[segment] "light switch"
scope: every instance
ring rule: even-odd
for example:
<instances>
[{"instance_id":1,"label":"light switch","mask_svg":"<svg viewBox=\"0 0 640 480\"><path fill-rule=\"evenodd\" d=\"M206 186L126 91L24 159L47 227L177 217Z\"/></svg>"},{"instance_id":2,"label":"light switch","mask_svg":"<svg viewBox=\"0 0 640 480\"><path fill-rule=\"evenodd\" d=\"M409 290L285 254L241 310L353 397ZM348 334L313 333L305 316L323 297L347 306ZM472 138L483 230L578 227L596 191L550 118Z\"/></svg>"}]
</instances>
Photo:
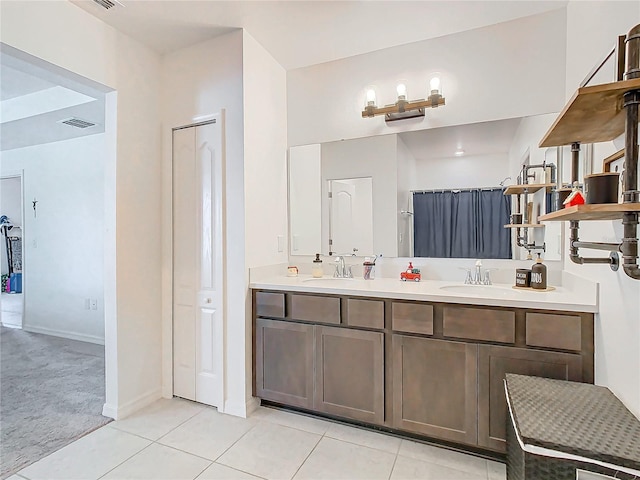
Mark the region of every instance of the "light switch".
<instances>
[{"instance_id":1,"label":"light switch","mask_svg":"<svg viewBox=\"0 0 640 480\"><path fill-rule=\"evenodd\" d=\"M277 236L278 252L283 252L284 250L284 237L283 235L279 235Z\"/></svg>"}]
</instances>

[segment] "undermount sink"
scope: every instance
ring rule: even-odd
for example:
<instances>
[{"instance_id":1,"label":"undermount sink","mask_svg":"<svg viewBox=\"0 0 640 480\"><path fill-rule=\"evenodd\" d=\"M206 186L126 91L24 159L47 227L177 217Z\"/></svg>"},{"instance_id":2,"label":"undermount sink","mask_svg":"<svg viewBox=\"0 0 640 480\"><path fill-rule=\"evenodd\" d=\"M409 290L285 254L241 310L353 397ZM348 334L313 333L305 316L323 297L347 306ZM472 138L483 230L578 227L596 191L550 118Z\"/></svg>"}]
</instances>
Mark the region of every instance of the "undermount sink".
<instances>
[{"instance_id":1,"label":"undermount sink","mask_svg":"<svg viewBox=\"0 0 640 480\"><path fill-rule=\"evenodd\" d=\"M452 293L456 293L468 295L488 296L511 297L517 296L518 292L503 287L490 285L478 285L465 284L461 285L448 285L439 287L441 290Z\"/></svg>"},{"instance_id":2,"label":"undermount sink","mask_svg":"<svg viewBox=\"0 0 640 480\"><path fill-rule=\"evenodd\" d=\"M328 284L340 282L352 282L357 280L354 278L349 278L329 277L323 277L319 278L310 278L302 280L305 283L319 283Z\"/></svg>"}]
</instances>

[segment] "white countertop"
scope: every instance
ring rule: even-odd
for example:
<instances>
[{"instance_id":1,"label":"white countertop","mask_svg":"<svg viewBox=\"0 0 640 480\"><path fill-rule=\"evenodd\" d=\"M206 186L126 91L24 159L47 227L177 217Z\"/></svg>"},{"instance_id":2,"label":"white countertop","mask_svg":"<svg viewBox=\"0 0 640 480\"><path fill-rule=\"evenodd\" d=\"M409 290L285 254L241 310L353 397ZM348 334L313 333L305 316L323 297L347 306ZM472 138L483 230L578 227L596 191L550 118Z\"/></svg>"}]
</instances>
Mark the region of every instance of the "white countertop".
<instances>
[{"instance_id":1,"label":"white countertop","mask_svg":"<svg viewBox=\"0 0 640 480\"><path fill-rule=\"evenodd\" d=\"M513 289L511 284L496 284L489 286L464 285L460 282L425 280L418 282L409 281L405 282L390 278L378 278L374 280L354 279L336 279L326 276L321 279L314 279L308 275L300 275L296 277L289 277L282 275L257 280L250 282L250 288L256 289L371 297L378 297L411 300L478 305L528 308L582 312L598 312L598 288L584 288L579 284L572 285L573 289L568 286L557 286L555 290L546 292Z\"/></svg>"}]
</instances>

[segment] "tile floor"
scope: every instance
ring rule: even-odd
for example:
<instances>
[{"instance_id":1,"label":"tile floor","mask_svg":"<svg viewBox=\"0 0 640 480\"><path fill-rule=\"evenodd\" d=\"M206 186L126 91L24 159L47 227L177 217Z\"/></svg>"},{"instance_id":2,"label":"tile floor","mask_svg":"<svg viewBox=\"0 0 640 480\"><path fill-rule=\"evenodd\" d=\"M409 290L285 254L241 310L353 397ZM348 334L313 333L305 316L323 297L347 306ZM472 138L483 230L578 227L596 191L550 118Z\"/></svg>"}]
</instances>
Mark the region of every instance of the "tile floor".
<instances>
[{"instance_id":1,"label":"tile floor","mask_svg":"<svg viewBox=\"0 0 640 480\"><path fill-rule=\"evenodd\" d=\"M233 480L238 479L305 479L359 479L485 480L504 480L506 476L503 464L345 425L282 411L261 407L248 419L219 414L215 409L180 399L163 399L131 417L108 424L19 472L8 480L16 480L163 479Z\"/></svg>"}]
</instances>

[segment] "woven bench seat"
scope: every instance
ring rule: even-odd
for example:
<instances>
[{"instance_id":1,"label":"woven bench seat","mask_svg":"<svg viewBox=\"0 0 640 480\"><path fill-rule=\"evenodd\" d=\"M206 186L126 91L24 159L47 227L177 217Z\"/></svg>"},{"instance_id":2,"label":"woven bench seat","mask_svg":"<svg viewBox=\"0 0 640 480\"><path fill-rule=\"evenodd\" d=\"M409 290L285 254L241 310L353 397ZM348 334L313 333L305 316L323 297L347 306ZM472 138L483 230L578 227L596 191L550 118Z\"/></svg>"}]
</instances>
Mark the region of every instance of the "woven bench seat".
<instances>
[{"instance_id":1,"label":"woven bench seat","mask_svg":"<svg viewBox=\"0 0 640 480\"><path fill-rule=\"evenodd\" d=\"M598 473L621 479L640 479L640 422L608 388L587 384L520 375L506 374L505 379L505 390L510 414L507 420L507 480L576 480L576 469Z\"/></svg>"}]
</instances>

